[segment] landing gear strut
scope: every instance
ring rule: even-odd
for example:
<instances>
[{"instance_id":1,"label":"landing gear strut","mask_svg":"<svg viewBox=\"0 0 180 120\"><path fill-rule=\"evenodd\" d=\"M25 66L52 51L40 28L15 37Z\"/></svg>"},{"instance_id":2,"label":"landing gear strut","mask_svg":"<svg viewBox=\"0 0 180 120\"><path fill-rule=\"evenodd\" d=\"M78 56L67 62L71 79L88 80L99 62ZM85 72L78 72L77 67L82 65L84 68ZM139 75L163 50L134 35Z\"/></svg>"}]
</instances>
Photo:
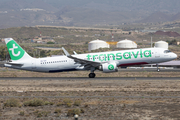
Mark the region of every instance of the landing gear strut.
<instances>
[{"instance_id":1,"label":"landing gear strut","mask_svg":"<svg viewBox=\"0 0 180 120\"><path fill-rule=\"evenodd\" d=\"M157 72L160 72L160 70L157 62L156 66L157 64Z\"/></svg>"},{"instance_id":2,"label":"landing gear strut","mask_svg":"<svg viewBox=\"0 0 180 120\"><path fill-rule=\"evenodd\" d=\"M95 78L96 74L94 73L95 69L94 67L91 67L91 73L89 74L89 78Z\"/></svg>"}]
</instances>

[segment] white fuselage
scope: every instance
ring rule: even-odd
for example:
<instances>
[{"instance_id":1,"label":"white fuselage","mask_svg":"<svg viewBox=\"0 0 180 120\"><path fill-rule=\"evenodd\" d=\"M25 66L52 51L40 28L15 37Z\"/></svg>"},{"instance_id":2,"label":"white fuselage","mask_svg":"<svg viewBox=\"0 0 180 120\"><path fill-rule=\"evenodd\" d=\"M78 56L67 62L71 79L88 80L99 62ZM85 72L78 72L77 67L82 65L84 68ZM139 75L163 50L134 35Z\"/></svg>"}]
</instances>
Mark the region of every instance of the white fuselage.
<instances>
[{"instance_id":1,"label":"white fuselage","mask_svg":"<svg viewBox=\"0 0 180 120\"><path fill-rule=\"evenodd\" d=\"M115 62L117 65L117 67L122 66L127 66L144 64L148 64L164 62L172 60L176 58L177 56L175 53L171 52L164 52L168 50L161 48L145 48L143 49L133 49L129 50L113 51L108 52L92 53L83 54L71 55L73 56L80 59L98 62L104 64L102 63L109 62L107 63ZM69 58L66 56L59 56L57 57L35 58L34 58L24 61L19 61L23 64L22 66L5 64L6 67L11 67L11 68L27 70L31 71L46 72L61 72L66 71L83 70L87 70L77 62L74 61L74 59Z\"/></svg>"}]
</instances>

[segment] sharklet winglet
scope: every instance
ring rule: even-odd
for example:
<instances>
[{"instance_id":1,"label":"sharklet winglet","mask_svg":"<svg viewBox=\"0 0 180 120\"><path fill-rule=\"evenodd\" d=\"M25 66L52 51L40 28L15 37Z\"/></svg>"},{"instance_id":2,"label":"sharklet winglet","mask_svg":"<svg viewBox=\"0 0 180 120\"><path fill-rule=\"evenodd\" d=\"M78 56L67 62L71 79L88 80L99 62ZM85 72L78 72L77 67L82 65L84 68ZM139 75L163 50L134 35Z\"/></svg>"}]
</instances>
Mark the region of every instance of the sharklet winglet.
<instances>
[{"instance_id":1,"label":"sharklet winglet","mask_svg":"<svg viewBox=\"0 0 180 120\"><path fill-rule=\"evenodd\" d=\"M70 56L70 54L66 51L64 47L62 47L62 49L64 52L66 56Z\"/></svg>"}]
</instances>

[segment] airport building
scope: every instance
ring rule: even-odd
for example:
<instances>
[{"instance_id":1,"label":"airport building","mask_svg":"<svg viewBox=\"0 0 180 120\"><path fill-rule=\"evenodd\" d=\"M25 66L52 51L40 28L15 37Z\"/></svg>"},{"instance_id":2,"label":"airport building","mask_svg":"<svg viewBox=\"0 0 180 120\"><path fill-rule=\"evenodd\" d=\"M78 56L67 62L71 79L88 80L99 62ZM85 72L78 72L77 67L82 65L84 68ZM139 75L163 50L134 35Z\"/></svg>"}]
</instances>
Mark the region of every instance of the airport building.
<instances>
[{"instance_id":1,"label":"airport building","mask_svg":"<svg viewBox=\"0 0 180 120\"><path fill-rule=\"evenodd\" d=\"M119 41L117 44L117 48L137 48L137 44L133 41L125 39L126 40Z\"/></svg>"},{"instance_id":2,"label":"airport building","mask_svg":"<svg viewBox=\"0 0 180 120\"><path fill-rule=\"evenodd\" d=\"M102 40L97 40L99 39L95 40L94 40L88 43L88 51L95 50L101 48L109 48L109 44L106 42Z\"/></svg>"},{"instance_id":3,"label":"airport building","mask_svg":"<svg viewBox=\"0 0 180 120\"><path fill-rule=\"evenodd\" d=\"M157 41L159 42L155 42L155 47L158 48L163 48L168 49L168 43L164 41Z\"/></svg>"}]
</instances>

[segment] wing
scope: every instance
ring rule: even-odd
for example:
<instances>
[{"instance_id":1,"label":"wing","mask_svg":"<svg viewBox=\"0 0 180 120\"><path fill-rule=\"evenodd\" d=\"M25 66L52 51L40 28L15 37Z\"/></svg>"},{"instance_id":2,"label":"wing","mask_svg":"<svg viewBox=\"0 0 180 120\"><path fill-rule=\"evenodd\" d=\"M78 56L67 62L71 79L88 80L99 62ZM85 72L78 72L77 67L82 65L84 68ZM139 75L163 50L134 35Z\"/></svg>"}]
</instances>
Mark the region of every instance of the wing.
<instances>
[{"instance_id":1,"label":"wing","mask_svg":"<svg viewBox=\"0 0 180 120\"><path fill-rule=\"evenodd\" d=\"M98 62L86 60L74 57L74 56L69 55L66 57L73 59L74 59L74 61L82 65L83 66L87 66L85 67L90 66L97 67L101 65L101 62Z\"/></svg>"},{"instance_id":2,"label":"wing","mask_svg":"<svg viewBox=\"0 0 180 120\"><path fill-rule=\"evenodd\" d=\"M99 62L91 61L82 59L72 56L62 47L62 49L68 58L74 59L75 62L81 64L81 66L83 66L87 69L89 69L91 67L97 67L101 65L103 63Z\"/></svg>"}]
</instances>

